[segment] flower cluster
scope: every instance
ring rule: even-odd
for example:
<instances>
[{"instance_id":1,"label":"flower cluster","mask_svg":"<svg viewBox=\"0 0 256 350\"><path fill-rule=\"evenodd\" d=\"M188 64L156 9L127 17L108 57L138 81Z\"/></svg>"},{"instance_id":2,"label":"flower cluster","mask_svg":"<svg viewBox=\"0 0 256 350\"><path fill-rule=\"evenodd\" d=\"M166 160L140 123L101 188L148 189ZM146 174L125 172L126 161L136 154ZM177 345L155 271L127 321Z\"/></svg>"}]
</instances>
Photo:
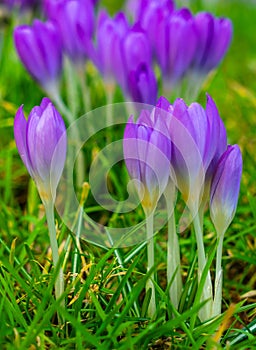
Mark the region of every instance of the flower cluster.
<instances>
[{"instance_id":1,"label":"flower cluster","mask_svg":"<svg viewBox=\"0 0 256 350\"><path fill-rule=\"evenodd\" d=\"M31 76L42 86L54 101L68 121L72 122L77 113L76 98L83 97L83 102L89 111L88 92L85 88L87 62L91 61L102 76L106 89L106 96L111 98L116 84L120 86L126 99L153 105L149 110L143 109L136 121L131 115L126 126L123 141L124 159L146 215L148 247L148 271L154 268L153 220L155 211L161 196L165 197L168 216L168 238L167 281L170 286L170 298L174 307L178 309L182 286L180 270L180 258L174 211L176 196L179 191L191 215L198 249L198 286L207 264L203 236L203 217L208 203L211 219L216 230L217 251L214 288L209 270L205 278L201 301L208 301L203 307L199 316L203 322L220 313L222 277L221 256L223 237L234 216L237 204L242 170L242 157L238 145L228 145L226 131L213 99L208 95L205 109L196 101L188 105L183 101L194 100L206 76L217 67L226 53L232 39L232 25L229 19L216 17L209 13L203 12L194 15L188 8L177 9L173 0L150 0L130 1L127 12L120 12L111 17L105 10L99 9L94 0L45 0L43 4L46 21L35 19L31 25L21 25L15 28L14 41L18 55ZM18 150L24 163L35 182L45 207L51 231L50 236L55 267L58 263L58 253L53 216L53 205L59 180L64 167L67 144L65 126L60 114L48 98L44 98L39 106L34 107L26 121L22 105L16 113L14 124L14 134ZM67 99L71 106L67 108L60 97L62 73L65 69L67 86ZM151 289L152 295L149 305L149 316L154 314L155 293L153 280L149 280L146 289ZM64 291L61 270L56 284L57 298ZM84 158L79 158L77 176L83 177ZM178 96L172 104L164 96L157 100L161 87L167 97ZM78 97L76 82L80 85L83 95ZM77 141L81 138L78 130L73 134Z\"/></svg>"},{"instance_id":2,"label":"flower cluster","mask_svg":"<svg viewBox=\"0 0 256 350\"><path fill-rule=\"evenodd\" d=\"M190 211L195 228L198 248L199 281L206 263L202 231L203 216L207 202L210 206L210 214L217 233L217 237L221 241L226 230L233 219L237 204L242 170L242 159L240 150L237 145L228 145L225 127L220 117L216 106L212 98L208 94L206 109L196 102L188 106L180 97L172 105L164 97L160 98L156 106L151 113L143 110L136 123L131 116L126 126L123 144L126 165L131 178L136 180L136 188L141 200L143 208L147 216L154 210L160 197L165 192L166 200L174 203L173 192L169 195L166 190L168 181L173 184L180 192ZM202 316L203 321L217 314L220 307L216 300L212 300L208 305ZM209 274L202 300L211 299L213 295L211 281ZM215 287L215 295L219 294L218 290L220 282L218 277ZM180 248L172 246L172 251Z\"/></svg>"},{"instance_id":3,"label":"flower cluster","mask_svg":"<svg viewBox=\"0 0 256 350\"><path fill-rule=\"evenodd\" d=\"M218 65L226 53L231 41L232 35L232 24L230 20L226 18L217 18L210 13L203 12L193 15L188 8L175 9L173 2L169 0L161 1L152 0L154 1L141 1L141 5L137 13L137 21L145 31L150 41L156 63L159 65L163 78L163 89L169 95L189 77L189 81L193 80L193 88L195 89L195 82L199 80L200 82L206 77L208 73Z\"/></svg>"},{"instance_id":4,"label":"flower cluster","mask_svg":"<svg viewBox=\"0 0 256 350\"><path fill-rule=\"evenodd\" d=\"M102 75L108 89L112 89L113 85L117 83L121 87L126 98L136 102L151 103L155 105L158 93L155 66L158 65L162 74L162 85L166 96L177 94L181 87L185 85L185 91L180 92L191 99L199 91L202 82L211 70L219 64L227 51L232 38L232 25L230 20L225 18L217 18L209 13L200 13L193 15L188 8L176 9L173 1L169 0L155 1L141 0L132 5L135 16L133 23L129 23L127 15L123 11L111 18L106 11L100 10L96 16L95 1L89 0L45 0L44 6L47 17L47 23L42 23L37 20L30 26L18 26L15 30L15 44L21 60L29 72L48 92L53 78L58 81L62 71L62 63L59 57L63 52L70 59L73 65L82 67L87 60L92 61ZM39 52L38 56L31 56L31 52ZM49 60L53 48L53 59Z\"/></svg>"}]
</instances>

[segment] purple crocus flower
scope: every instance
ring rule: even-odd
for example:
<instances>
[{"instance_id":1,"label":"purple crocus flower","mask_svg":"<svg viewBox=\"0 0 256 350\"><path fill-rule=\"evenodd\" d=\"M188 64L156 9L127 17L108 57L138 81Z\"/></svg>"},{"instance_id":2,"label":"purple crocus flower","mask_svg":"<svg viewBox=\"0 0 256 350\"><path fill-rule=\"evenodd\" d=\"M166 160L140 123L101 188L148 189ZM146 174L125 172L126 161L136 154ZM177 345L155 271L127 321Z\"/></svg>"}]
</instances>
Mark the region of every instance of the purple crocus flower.
<instances>
[{"instance_id":1,"label":"purple crocus flower","mask_svg":"<svg viewBox=\"0 0 256 350\"><path fill-rule=\"evenodd\" d=\"M169 18L172 14L174 10L174 2L171 0L143 0L136 2L138 3L137 16L137 20L145 31L152 47L154 54L156 54L157 48L159 44L159 40L162 40L161 35L164 35L166 24Z\"/></svg>"},{"instance_id":2,"label":"purple crocus flower","mask_svg":"<svg viewBox=\"0 0 256 350\"><path fill-rule=\"evenodd\" d=\"M130 28L124 13L120 12L113 19L108 16L107 13L102 11L99 16L98 24L96 33L97 43L97 56L96 63L108 87L112 88L115 81L120 85L126 97L134 101L152 104L156 103L157 85L155 76L151 66L152 60L151 48L146 34L140 26L136 25Z\"/></svg>"},{"instance_id":3,"label":"purple crocus flower","mask_svg":"<svg viewBox=\"0 0 256 350\"><path fill-rule=\"evenodd\" d=\"M199 103L193 103L188 107L182 99L176 99L173 105L168 105L168 101L163 98L158 102L157 106L169 112L171 116L167 122L171 140L173 145L172 150L172 167L173 169L172 176L189 207L193 210L198 210L202 196L207 197L209 193L208 187L211 182L216 164L219 159L221 154L226 150L227 145L226 132L214 102L208 94L207 99L207 105L205 110Z\"/></svg>"},{"instance_id":4,"label":"purple crocus flower","mask_svg":"<svg viewBox=\"0 0 256 350\"><path fill-rule=\"evenodd\" d=\"M57 186L64 166L66 154L66 132L65 125L61 116L48 98L43 98L41 104L32 109L26 121L23 111L23 105L19 108L16 114L14 122L14 136L19 153L29 173L36 183L41 198L44 203L54 200Z\"/></svg>"},{"instance_id":5,"label":"purple crocus flower","mask_svg":"<svg viewBox=\"0 0 256 350\"><path fill-rule=\"evenodd\" d=\"M216 18L211 13L202 12L197 14L194 18L195 27L197 38L197 48L194 57L192 66L194 71L199 74L206 75L220 63L227 51L231 42L232 36L232 23L229 19L225 18Z\"/></svg>"},{"instance_id":6,"label":"purple crocus flower","mask_svg":"<svg viewBox=\"0 0 256 350\"><path fill-rule=\"evenodd\" d=\"M151 67L152 59L152 53L148 39L144 31L138 26L133 26L126 34L121 43L121 48L123 67L125 74L125 80L123 81L117 79L127 97L132 99L133 101L151 104L155 104L157 95L157 84L154 72Z\"/></svg>"},{"instance_id":7,"label":"purple crocus flower","mask_svg":"<svg viewBox=\"0 0 256 350\"><path fill-rule=\"evenodd\" d=\"M194 57L197 41L195 27L192 15L188 9L184 8L173 12L169 17L164 26L159 26L158 33L158 40L156 43L156 56L162 72L163 78L164 89L168 91L172 90L174 86L178 84L187 72Z\"/></svg>"},{"instance_id":8,"label":"purple crocus flower","mask_svg":"<svg viewBox=\"0 0 256 350\"><path fill-rule=\"evenodd\" d=\"M128 78L128 90L131 97L133 101L138 102L142 102L154 105L156 100L157 94L157 84L155 76L153 71L150 67L145 64L140 64L136 70L129 73Z\"/></svg>"},{"instance_id":9,"label":"purple crocus flower","mask_svg":"<svg viewBox=\"0 0 256 350\"><path fill-rule=\"evenodd\" d=\"M149 25L149 17L154 23L154 20L158 17L159 13L155 13L160 10L160 13L165 15L169 14L173 10L175 5L173 0L128 0L126 6L126 12L136 21L140 20L139 21L143 18L143 22L145 19L145 24L148 23Z\"/></svg>"},{"instance_id":10,"label":"purple crocus flower","mask_svg":"<svg viewBox=\"0 0 256 350\"><path fill-rule=\"evenodd\" d=\"M104 11L100 11L98 19L98 23L96 32L97 52L96 62L95 62L104 79L107 84L113 85L115 80L121 81L121 85L125 85L125 73L123 64L123 60L121 52L121 41L127 32L129 28L128 22L124 13L120 12L113 18L109 17L109 15Z\"/></svg>"},{"instance_id":11,"label":"purple crocus flower","mask_svg":"<svg viewBox=\"0 0 256 350\"><path fill-rule=\"evenodd\" d=\"M154 209L160 196L166 187L169 177L171 150L171 142L168 135L168 131L165 123L162 118L157 118L155 112L142 111L136 123L133 116L130 117L125 129L123 143L124 157L127 168L131 178L137 181L135 184L144 210L148 215Z\"/></svg>"},{"instance_id":12,"label":"purple crocus flower","mask_svg":"<svg viewBox=\"0 0 256 350\"><path fill-rule=\"evenodd\" d=\"M61 36L63 48L68 57L76 64L82 64L86 58L93 58L94 52L92 38L94 30L94 7L91 0L70 0L68 1L58 1L56 5L52 4L53 7L48 8L48 15L50 15L50 19L55 22Z\"/></svg>"},{"instance_id":13,"label":"purple crocus flower","mask_svg":"<svg viewBox=\"0 0 256 350\"><path fill-rule=\"evenodd\" d=\"M214 175L211 187L210 210L210 215L218 234L220 235L225 233L233 218L236 210L238 199L242 170L242 156L238 145L233 145L228 147L220 159L218 163L216 171Z\"/></svg>"},{"instance_id":14,"label":"purple crocus flower","mask_svg":"<svg viewBox=\"0 0 256 350\"><path fill-rule=\"evenodd\" d=\"M33 8L37 3L39 1L33 0L3 0L3 4L10 10L11 10L14 8L16 8L22 11L24 10Z\"/></svg>"},{"instance_id":15,"label":"purple crocus flower","mask_svg":"<svg viewBox=\"0 0 256 350\"><path fill-rule=\"evenodd\" d=\"M26 25L22 25L15 28L14 35L14 40L17 52L22 62L28 71L33 77L34 79L38 81L43 88L48 91L56 91L58 83L62 70L62 56L61 41L57 30L53 23L49 22L50 21L44 23L39 20L35 20L32 26Z\"/></svg>"}]
</instances>

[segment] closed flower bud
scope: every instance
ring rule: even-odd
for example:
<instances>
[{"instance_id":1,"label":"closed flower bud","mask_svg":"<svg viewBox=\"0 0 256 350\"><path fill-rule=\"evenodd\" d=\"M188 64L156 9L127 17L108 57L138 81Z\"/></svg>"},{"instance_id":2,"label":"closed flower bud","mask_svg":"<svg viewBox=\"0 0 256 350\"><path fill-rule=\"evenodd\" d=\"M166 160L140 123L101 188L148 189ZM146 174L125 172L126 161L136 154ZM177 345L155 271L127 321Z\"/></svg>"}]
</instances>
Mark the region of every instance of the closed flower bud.
<instances>
[{"instance_id":1,"label":"closed flower bud","mask_svg":"<svg viewBox=\"0 0 256 350\"><path fill-rule=\"evenodd\" d=\"M206 75L220 63L227 51L231 42L232 36L232 23L229 19L225 18L215 18L212 14L203 12L197 14L194 19L195 27L197 35L197 47L194 58L192 67L195 72L202 75Z\"/></svg>"},{"instance_id":2,"label":"closed flower bud","mask_svg":"<svg viewBox=\"0 0 256 350\"><path fill-rule=\"evenodd\" d=\"M136 180L136 188L142 203L143 208L148 215L155 207L159 198L165 189L168 181L170 168L171 144L166 126L163 120L160 118L155 117L154 110L151 114L149 111L143 111L137 121L138 122L134 122L133 117L130 117L125 129L123 144L124 153L124 157L128 171L132 179Z\"/></svg>"},{"instance_id":3,"label":"closed flower bud","mask_svg":"<svg viewBox=\"0 0 256 350\"><path fill-rule=\"evenodd\" d=\"M234 216L236 210L238 199L242 170L242 157L238 145L232 145L234 146L229 146L220 159L218 163L211 187L210 210L211 219L219 235L224 234L231 222Z\"/></svg>"},{"instance_id":4,"label":"closed flower bud","mask_svg":"<svg viewBox=\"0 0 256 350\"><path fill-rule=\"evenodd\" d=\"M43 202L54 200L58 183L63 170L66 156L66 132L65 125L61 116L48 98L44 98L39 106L34 107L31 111L26 121L23 111L23 105L19 108L16 114L14 122L14 136L19 153L29 173L34 180L38 188L39 193Z\"/></svg>"},{"instance_id":5,"label":"closed flower bud","mask_svg":"<svg viewBox=\"0 0 256 350\"><path fill-rule=\"evenodd\" d=\"M62 70L62 50L60 37L56 28L53 23L49 22L50 21L44 23L39 20L35 20L32 26L26 25L22 25L15 28L14 35L14 39L17 52L22 62L28 71L32 76L46 90L51 92L56 90Z\"/></svg>"}]
</instances>

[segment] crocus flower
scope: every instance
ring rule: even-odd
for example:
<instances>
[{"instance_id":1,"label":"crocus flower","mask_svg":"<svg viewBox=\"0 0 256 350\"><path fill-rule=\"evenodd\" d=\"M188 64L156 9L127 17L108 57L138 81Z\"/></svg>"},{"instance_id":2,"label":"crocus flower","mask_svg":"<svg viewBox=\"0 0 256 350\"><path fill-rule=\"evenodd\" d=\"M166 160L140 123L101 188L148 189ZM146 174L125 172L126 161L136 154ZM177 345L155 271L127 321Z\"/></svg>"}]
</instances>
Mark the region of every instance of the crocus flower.
<instances>
[{"instance_id":1,"label":"crocus flower","mask_svg":"<svg viewBox=\"0 0 256 350\"><path fill-rule=\"evenodd\" d=\"M191 210L194 212L198 210L203 195L206 188L211 182L216 163L219 159L221 154L226 150L226 132L214 102L208 94L207 99L207 105L205 110L199 103L193 103L188 107L182 99L175 100L174 104L168 106L168 101L161 99L161 107L170 113L172 117L167 121L170 135L173 144L172 151L172 161L173 175L178 187Z\"/></svg>"},{"instance_id":2,"label":"crocus flower","mask_svg":"<svg viewBox=\"0 0 256 350\"><path fill-rule=\"evenodd\" d=\"M125 83L125 75L122 56L121 51L121 41L127 32L129 27L128 22L124 13L120 12L113 18L109 17L109 15L104 11L100 11L98 19L98 23L96 31L96 37L97 47L96 52L97 56L95 62L104 79L107 84L113 85L116 80L120 81L123 86Z\"/></svg>"},{"instance_id":3,"label":"crocus flower","mask_svg":"<svg viewBox=\"0 0 256 350\"><path fill-rule=\"evenodd\" d=\"M164 89L168 91L172 90L181 80L187 72L193 60L196 48L197 41L195 28L192 15L188 9L184 8L173 12L173 14L169 16L167 21L165 21L165 25L159 27L158 35L158 39L156 43L156 57L162 72L163 78Z\"/></svg>"},{"instance_id":4,"label":"crocus flower","mask_svg":"<svg viewBox=\"0 0 256 350\"><path fill-rule=\"evenodd\" d=\"M112 87L115 82L120 85L127 99L132 99L133 101L151 104L156 104L157 85L155 75L151 66L152 60L152 55L149 42L145 32L138 24L130 28L124 13L120 12L112 19L106 13L102 11L99 16L98 24L96 32L97 50L97 56L96 63L102 75L107 86Z\"/></svg>"},{"instance_id":5,"label":"crocus flower","mask_svg":"<svg viewBox=\"0 0 256 350\"><path fill-rule=\"evenodd\" d=\"M133 116L130 117L126 126L124 134L123 146L125 162L129 173L132 179L136 180L136 188L140 198L144 211L148 214L154 209L160 196L166 187L168 181L170 164L171 150L171 144L165 122L160 118L156 118L155 112L142 111L138 120L134 122Z\"/></svg>"},{"instance_id":6,"label":"crocus flower","mask_svg":"<svg viewBox=\"0 0 256 350\"><path fill-rule=\"evenodd\" d=\"M128 0L126 4L126 11L134 20L135 21L141 20L142 18L146 20L145 23L151 23L148 21L149 17L153 21L158 17L159 13L156 13L159 9L161 14L168 14L173 10L175 5L173 0Z\"/></svg>"},{"instance_id":7,"label":"crocus flower","mask_svg":"<svg viewBox=\"0 0 256 350\"><path fill-rule=\"evenodd\" d=\"M152 53L148 39L144 31L138 26L133 26L126 34L121 43L121 50L123 67L125 74L125 79L122 81L117 78L127 98L131 98L133 101L155 105L157 94L157 84L154 72L151 67L152 59Z\"/></svg>"},{"instance_id":8,"label":"crocus flower","mask_svg":"<svg viewBox=\"0 0 256 350\"><path fill-rule=\"evenodd\" d=\"M69 1L61 1L54 5L53 9L48 10L51 19L55 22L60 34L64 51L67 55L75 64L82 64L87 57L91 58L94 54L92 39L94 28L94 8L91 0L71 0Z\"/></svg>"},{"instance_id":9,"label":"crocus flower","mask_svg":"<svg viewBox=\"0 0 256 350\"><path fill-rule=\"evenodd\" d=\"M137 69L137 70L129 72L128 77L128 90L131 97L133 101L138 102L142 102L147 103L152 105L155 104L156 99L157 95L157 84L155 76L153 71L150 67L145 64L140 64Z\"/></svg>"},{"instance_id":10,"label":"crocus flower","mask_svg":"<svg viewBox=\"0 0 256 350\"><path fill-rule=\"evenodd\" d=\"M227 51L231 42L232 36L232 23L229 19L225 18L215 18L212 14L203 12L197 14L194 18L195 27L197 39L197 46L193 61L192 68L197 74L206 75L220 63Z\"/></svg>"},{"instance_id":11,"label":"crocus flower","mask_svg":"<svg viewBox=\"0 0 256 350\"><path fill-rule=\"evenodd\" d=\"M231 222L234 216L236 210L238 199L241 178L242 170L242 159L241 152L238 145L228 146L226 151L219 160L216 172L215 173L211 187L210 210L210 215L218 234L224 234Z\"/></svg>"},{"instance_id":12,"label":"crocus flower","mask_svg":"<svg viewBox=\"0 0 256 350\"><path fill-rule=\"evenodd\" d=\"M61 116L48 98L44 98L39 106L34 107L31 111L26 121L23 111L23 105L19 108L16 114L14 122L14 136L19 153L29 173L35 182L42 200L44 203L55 199L56 189L64 166L66 154L66 134L65 125Z\"/></svg>"},{"instance_id":13,"label":"crocus flower","mask_svg":"<svg viewBox=\"0 0 256 350\"><path fill-rule=\"evenodd\" d=\"M37 5L37 1L35 0L3 0L3 4L10 10L14 9L15 8L20 9L18 10L22 11L26 9L30 9L36 5Z\"/></svg>"},{"instance_id":14,"label":"crocus flower","mask_svg":"<svg viewBox=\"0 0 256 350\"><path fill-rule=\"evenodd\" d=\"M14 35L14 39L17 52L22 62L28 71L39 83L46 91L55 92L57 88L59 79L62 71L62 56L61 41L57 30L53 23L49 22L50 21L44 23L39 20L35 20L32 26L26 25L22 25L15 28Z\"/></svg>"},{"instance_id":15,"label":"crocus flower","mask_svg":"<svg viewBox=\"0 0 256 350\"><path fill-rule=\"evenodd\" d=\"M159 40L162 40L161 35L165 36L164 35L164 31L166 30L166 23L169 18L172 14L174 10L174 2L171 0L140 0L142 1L137 1L138 5L137 14L137 20L145 31L152 47L154 54L156 54L156 51L159 44Z\"/></svg>"}]
</instances>

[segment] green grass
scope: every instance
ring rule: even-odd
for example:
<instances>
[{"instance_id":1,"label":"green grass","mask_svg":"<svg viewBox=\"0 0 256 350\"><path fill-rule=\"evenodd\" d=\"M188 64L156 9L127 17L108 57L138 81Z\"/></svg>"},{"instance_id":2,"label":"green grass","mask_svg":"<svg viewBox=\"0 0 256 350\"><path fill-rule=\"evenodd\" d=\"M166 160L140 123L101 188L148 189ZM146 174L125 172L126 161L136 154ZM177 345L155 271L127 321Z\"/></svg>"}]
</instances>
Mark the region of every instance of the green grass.
<instances>
[{"instance_id":1,"label":"green grass","mask_svg":"<svg viewBox=\"0 0 256 350\"><path fill-rule=\"evenodd\" d=\"M242 149L244 165L239 203L235 219L225 235L223 257L224 276L223 297L223 316L203 325L194 316L201 306L194 298L197 291L195 279L196 269L196 249L195 240L189 228L181 234L180 240L184 278L186 282L179 311L174 311L169 301L166 277L166 226L156 236L156 262L154 271L146 272L146 246L139 246L116 250L100 248L81 239L80 246L58 217L57 224L58 238L61 249L61 260L64 264L66 309L60 307L61 301L55 301L53 290L58 269L53 269L44 210L42 206L35 187L18 155L13 137L13 118L18 107L23 103L27 112L35 105L39 103L43 93L22 67L14 52L11 35L12 27L5 28L5 38L0 64L0 273L0 348L10 350L19 349L97 349L101 350L180 349L228 349L231 341L231 349L254 349L256 345L255 330L256 302L256 198L255 174L256 164L256 83L255 24L256 8L243 2L226 1L214 9L215 14L229 16L234 22L234 36L231 48L222 65L207 83L199 97L200 103L205 104L205 91L211 94L217 105L227 129L230 143L238 143ZM143 217L142 209L137 209L135 218L118 216L105 211L96 205L89 193L86 209L90 215L103 223L107 222L122 227L133 221L139 222ZM145 293L145 283L152 272L156 272L157 312L155 318L149 319L146 315L149 298ZM115 198L126 198L126 187L120 185L127 176L124 165L115 167L115 177L111 176L111 184ZM94 72L90 72L92 100L94 107L105 104L101 81ZM213 227L207 215L205 221L205 242L209 255L214 242ZM96 147L93 140L87 150L88 163L92 158ZM58 324L57 310L65 320L65 324ZM196 2L195 10L201 9ZM117 92L117 101L121 93Z\"/></svg>"}]
</instances>

